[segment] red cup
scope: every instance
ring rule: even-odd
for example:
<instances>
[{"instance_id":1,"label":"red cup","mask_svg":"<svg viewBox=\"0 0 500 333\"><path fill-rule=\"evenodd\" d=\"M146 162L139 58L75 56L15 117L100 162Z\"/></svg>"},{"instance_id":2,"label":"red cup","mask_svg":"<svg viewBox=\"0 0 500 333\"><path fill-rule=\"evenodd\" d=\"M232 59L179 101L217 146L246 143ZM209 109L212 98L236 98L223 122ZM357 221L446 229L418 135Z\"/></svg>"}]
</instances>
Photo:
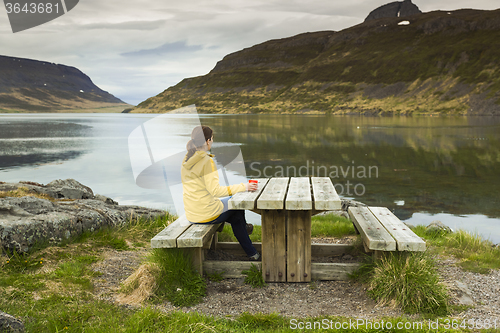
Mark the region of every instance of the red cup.
<instances>
[{"instance_id":1,"label":"red cup","mask_svg":"<svg viewBox=\"0 0 500 333\"><path fill-rule=\"evenodd\" d=\"M256 184L255 186L255 190L253 189L249 190L251 191L255 191L257 188L258 181L256 180L249 180L249 184Z\"/></svg>"}]
</instances>

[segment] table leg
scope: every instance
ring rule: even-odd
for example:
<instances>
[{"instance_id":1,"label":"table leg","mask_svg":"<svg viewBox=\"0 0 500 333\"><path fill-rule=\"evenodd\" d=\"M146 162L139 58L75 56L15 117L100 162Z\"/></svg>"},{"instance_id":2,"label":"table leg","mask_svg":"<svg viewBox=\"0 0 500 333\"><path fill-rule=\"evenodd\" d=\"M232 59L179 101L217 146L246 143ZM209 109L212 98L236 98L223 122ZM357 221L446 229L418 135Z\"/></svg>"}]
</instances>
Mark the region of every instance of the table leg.
<instances>
[{"instance_id":1,"label":"table leg","mask_svg":"<svg viewBox=\"0 0 500 333\"><path fill-rule=\"evenodd\" d=\"M261 215L262 233L262 271L263 277L266 282L286 282L286 216L284 210L263 210Z\"/></svg>"},{"instance_id":2,"label":"table leg","mask_svg":"<svg viewBox=\"0 0 500 333\"><path fill-rule=\"evenodd\" d=\"M307 282L311 281L311 211L287 211L287 282Z\"/></svg>"}]
</instances>

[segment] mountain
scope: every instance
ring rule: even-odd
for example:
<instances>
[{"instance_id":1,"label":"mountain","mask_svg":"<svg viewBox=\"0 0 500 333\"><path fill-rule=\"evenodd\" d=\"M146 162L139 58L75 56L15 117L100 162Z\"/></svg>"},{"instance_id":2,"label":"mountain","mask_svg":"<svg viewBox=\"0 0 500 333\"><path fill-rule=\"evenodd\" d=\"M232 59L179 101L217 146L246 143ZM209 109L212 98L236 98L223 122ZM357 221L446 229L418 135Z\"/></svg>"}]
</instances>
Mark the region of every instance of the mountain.
<instances>
[{"instance_id":1,"label":"mountain","mask_svg":"<svg viewBox=\"0 0 500 333\"><path fill-rule=\"evenodd\" d=\"M346 113L379 114L383 113L402 114L427 113L488 115L500 113L500 10L488 11L465 9L450 12L437 11L404 17L393 17L374 19L338 32L328 31L301 34L292 37L268 41L225 56L207 75L186 79L139 104L132 112L163 112L195 103L201 113Z\"/></svg>"},{"instance_id":2,"label":"mountain","mask_svg":"<svg viewBox=\"0 0 500 333\"><path fill-rule=\"evenodd\" d=\"M96 86L89 77L76 68L48 62L4 56L0 56L0 112L18 111L23 112L44 112L84 110L103 110L119 112L130 106L124 102Z\"/></svg>"}]
</instances>

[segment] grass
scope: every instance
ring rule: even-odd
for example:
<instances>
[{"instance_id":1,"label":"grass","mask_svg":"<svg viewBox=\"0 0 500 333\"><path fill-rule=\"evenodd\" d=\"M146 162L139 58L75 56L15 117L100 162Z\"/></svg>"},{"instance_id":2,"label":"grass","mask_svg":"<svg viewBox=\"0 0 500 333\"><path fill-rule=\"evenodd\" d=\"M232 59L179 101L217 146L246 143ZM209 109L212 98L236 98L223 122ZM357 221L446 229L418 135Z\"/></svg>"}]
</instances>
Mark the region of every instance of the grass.
<instances>
[{"instance_id":1,"label":"grass","mask_svg":"<svg viewBox=\"0 0 500 333\"><path fill-rule=\"evenodd\" d=\"M51 201L55 201L57 200L46 194L42 194L32 191L31 191L26 187L20 187L15 190L5 191L0 191L0 198L13 197L17 197L17 198L26 196L30 196Z\"/></svg>"},{"instance_id":2,"label":"grass","mask_svg":"<svg viewBox=\"0 0 500 333\"><path fill-rule=\"evenodd\" d=\"M351 221L343 217L330 214L326 215L316 216L312 216L311 229L311 237L341 237L351 235L356 235L354 227ZM236 238L235 238L230 225L226 224L222 232L219 233L218 240L221 242L237 242ZM252 235L249 236L252 242L262 242L262 230L261 225L254 225L254 229Z\"/></svg>"},{"instance_id":3,"label":"grass","mask_svg":"<svg viewBox=\"0 0 500 333\"><path fill-rule=\"evenodd\" d=\"M389 255L385 256L380 260L374 261L369 260L364 263L360 270L352 276L365 282L369 286L368 293L380 304L397 306L407 313L417 313L435 315L445 315L449 314L448 299L447 291L444 285L440 283L438 274L435 268L435 261L425 252L417 252L407 253L391 252Z\"/></svg>"},{"instance_id":4,"label":"grass","mask_svg":"<svg viewBox=\"0 0 500 333\"><path fill-rule=\"evenodd\" d=\"M246 275L244 282L250 285L254 288L261 288L267 286L262 276L262 270L259 269L256 265L252 263L250 268L251 269L242 271L243 274Z\"/></svg>"},{"instance_id":5,"label":"grass","mask_svg":"<svg viewBox=\"0 0 500 333\"><path fill-rule=\"evenodd\" d=\"M225 318L204 315L193 312L174 311L166 313L147 305L152 302L157 303L169 298L179 306L194 304L204 296L204 279L192 271L189 256L182 252L152 251L146 262L122 285L122 293L141 301L127 304L146 304L138 308L126 307L99 299L92 294L92 280L97 275L89 266L100 260L102 252L114 247L118 244L109 240L114 238L123 240L130 250L142 247L173 218L168 216L154 221L132 219L126 226L85 235L68 243L36 250L27 254L8 253L0 257L0 309L23 320L27 332L158 332L162 331L177 332L296 332L293 323L301 322L312 327L311 332L322 331L313 325L323 323L340 324L349 322L352 318L325 316L310 318L289 318L277 314L245 313ZM394 256L382 261L377 269L373 263L365 265L365 272L359 276L368 276L368 272L373 272L374 276L366 280L374 297L390 303L395 299L405 302L407 308L424 313L429 310L429 305L415 303L417 297L408 297L418 292L428 295L432 290L416 290L424 283L433 284L432 263L417 256L407 258ZM455 244L455 249L480 250L482 246L462 235L427 235L428 242ZM383 318L375 322L390 322L394 327L400 322L412 328L397 331L408 332L429 331L428 322L423 316L410 318ZM326 227L328 217L314 218L318 235L328 236L337 231ZM380 329L367 327L353 328L346 326L345 332L380 332ZM256 280L263 276L255 264L248 272L247 277ZM346 222L333 216L331 222L341 228ZM260 228L255 228L253 237L259 240ZM451 332L442 326L432 331ZM313 291L318 285L312 281L308 286ZM419 322L423 323L422 327L413 328ZM400 290L409 290L405 295ZM349 235L351 231L347 228L345 232ZM397 280L388 284L391 278ZM398 286L391 289L387 285Z\"/></svg>"},{"instance_id":6,"label":"grass","mask_svg":"<svg viewBox=\"0 0 500 333\"><path fill-rule=\"evenodd\" d=\"M416 226L415 233L426 240L435 253L447 255L451 255L460 260L459 265L464 269L473 272L485 274L489 273L491 269L500 269L500 248L491 246L494 245L489 241L476 234L463 230L459 230L453 233L437 232L433 232L429 233L424 226Z\"/></svg>"},{"instance_id":7,"label":"grass","mask_svg":"<svg viewBox=\"0 0 500 333\"><path fill-rule=\"evenodd\" d=\"M200 302L205 295L206 291L206 283L202 276L196 271L192 265L192 261L191 256L182 249L174 248L170 249L153 249L148 261L157 266L158 268L155 278L157 286L154 293L160 298L164 297L170 301L174 306L191 306Z\"/></svg>"}]
</instances>

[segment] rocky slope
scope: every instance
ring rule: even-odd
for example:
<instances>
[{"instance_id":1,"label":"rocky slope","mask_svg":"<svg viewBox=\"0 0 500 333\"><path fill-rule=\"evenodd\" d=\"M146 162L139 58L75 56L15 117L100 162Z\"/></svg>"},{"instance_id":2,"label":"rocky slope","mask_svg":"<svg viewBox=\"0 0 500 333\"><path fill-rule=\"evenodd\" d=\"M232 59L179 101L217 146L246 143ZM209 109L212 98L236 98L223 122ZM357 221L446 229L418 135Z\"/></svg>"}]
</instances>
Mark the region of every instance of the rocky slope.
<instances>
[{"instance_id":1,"label":"rocky slope","mask_svg":"<svg viewBox=\"0 0 500 333\"><path fill-rule=\"evenodd\" d=\"M362 113L366 114L393 113L401 114L428 113L487 115L500 113L500 67L497 62L500 57L500 11L460 10L451 12L436 11L404 17L393 17L373 19L339 32L330 31L314 32L262 43L228 55L221 60L208 75L185 79L176 85L139 104L132 112L163 112L195 103L200 112L207 113L315 113Z\"/></svg>"},{"instance_id":2,"label":"rocky slope","mask_svg":"<svg viewBox=\"0 0 500 333\"><path fill-rule=\"evenodd\" d=\"M89 77L76 68L54 63L4 56L0 56L0 112L17 111L47 112L80 109L96 109L108 107L120 107L124 109L129 105L105 91L96 86Z\"/></svg>"}]
</instances>

